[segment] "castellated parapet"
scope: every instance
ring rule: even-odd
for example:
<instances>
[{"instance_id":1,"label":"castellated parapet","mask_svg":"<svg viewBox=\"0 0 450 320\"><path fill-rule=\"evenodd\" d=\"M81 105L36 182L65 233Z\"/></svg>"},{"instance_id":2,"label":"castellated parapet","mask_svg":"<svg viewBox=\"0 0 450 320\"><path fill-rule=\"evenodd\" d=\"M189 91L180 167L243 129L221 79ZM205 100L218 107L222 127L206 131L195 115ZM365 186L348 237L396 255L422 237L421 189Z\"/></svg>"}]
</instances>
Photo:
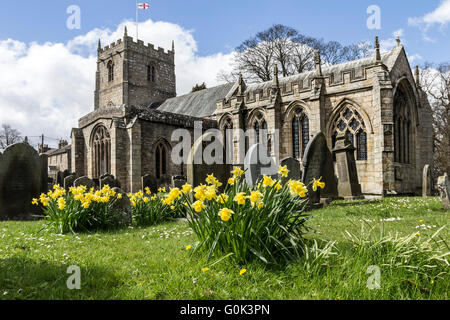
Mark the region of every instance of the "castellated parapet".
<instances>
[{"instance_id":1,"label":"castellated parapet","mask_svg":"<svg viewBox=\"0 0 450 320\"><path fill-rule=\"evenodd\" d=\"M145 44L140 39L136 42L125 32L124 37L102 48L99 41L96 79L95 102L94 101L95 109L115 105L132 105L147 106L165 101L167 99L176 96L175 59L175 54L174 49L166 51L159 46L156 50L153 44Z\"/></svg>"}]
</instances>

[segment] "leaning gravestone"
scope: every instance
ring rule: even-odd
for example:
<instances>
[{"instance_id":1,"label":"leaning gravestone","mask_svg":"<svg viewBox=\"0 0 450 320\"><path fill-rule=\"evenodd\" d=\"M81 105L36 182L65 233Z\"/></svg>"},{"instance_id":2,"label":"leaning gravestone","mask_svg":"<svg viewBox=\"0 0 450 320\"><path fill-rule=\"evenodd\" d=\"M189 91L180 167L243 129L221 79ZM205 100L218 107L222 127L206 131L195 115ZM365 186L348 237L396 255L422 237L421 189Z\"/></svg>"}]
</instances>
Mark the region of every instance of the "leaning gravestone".
<instances>
[{"instance_id":1,"label":"leaning gravestone","mask_svg":"<svg viewBox=\"0 0 450 320\"><path fill-rule=\"evenodd\" d=\"M155 176L151 174L148 174L141 177L142 190L144 190L148 187L149 188L151 192L156 193L158 188L157 185L157 180Z\"/></svg>"},{"instance_id":2,"label":"leaning gravestone","mask_svg":"<svg viewBox=\"0 0 450 320\"><path fill-rule=\"evenodd\" d=\"M186 177L182 176L176 176L172 177L172 187L175 188L182 188L183 185L186 184L187 180Z\"/></svg>"},{"instance_id":3,"label":"leaning gravestone","mask_svg":"<svg viewBox=\"0 0 450 320\"><path fill-rule=\"evenodd\" d=\"M444 174L446 175L438 177L438 188L441 200L442 200L443 206L445 210L450 210L450 185L447 173Z\"/></svg>"},{"instance_id":4,"label":"leaning gravestone","mask_svg":"<svg viewBox=\"0 0 450 320\"><path fill-rule=\"evenodd\" d=\"M70 187L73 187L74 185L75 180L77 179L77 175L75 173L64 178L64 189L68 191Z\"/></svg>"},{"instance_id":5,"label":"leaning gravestone","mask_svg":"<svg viewBox=\"0 0 450 320\"><path fill-rule=\"evenodd\" d=\"M432 180L430 167L427 163L427 165L425 165L423 170L422 185L422 197L424 197L431 196L432 184Z\"/></svg>"},{"instance_id":6,"label":"leaning gravestone","mask_svg":"<svg viewBox=\"0 0 450 320\"><path fill-rule=\"evenodd\" d=\"M32 206L31 202L33 198L38 198L42 188L41 177L42 173L41 162L39 155L36 150L27 143L19 143L8 146L5 150L2 156L0 152L0 220L21 219L25 219L30 218L33 213L39 213L38 207Z\"/></svg>"},{"instance_id":7,"label":"leaning gravestone","mask_svg":"<svg viewBox=\"0 0 450 320\"><path fill-rule=\"evenodd\" d=\"M311 203L319 203L322 197L323 201L337 199L338 197L338 192L336 178L334 168L332 154L328 148L325 135L321 132L318 132L308 144L302 161L304 168L302 180L304 184L309 186L308 191L309 198ZM321 182L325 182L325 188L322 190L318 189L315 193L312 188L312 183L314 179L318 180L321 178Z\"/></svg>"},{"instance_id":8,"label":"leaning gravestone","mask_svg":"<svg viewBox=\"0 0 450 320\"><path fill-rule=\"evenodd\" d=\"M225 185L230 175L232 169L232 165L224 164L225 160L220 164L207 164L203 156L203 146L208 144L207 141L211 141L214 134L210 132L207 132L199 138L195 142L188 156L187 163L187 183L195 187L205 183L205 179L206 179L208 175L213 174L221 182Z\"/></svg>"},{"instance_id":9,"label":"leaning gravestone","mask_svg":"<svg viewBox=\"0 0 450 320\"><path fill-rule=\"evenodd\" d=\"M91 179L90 179L86 176L84 176L79 178L74 181L74 187L85 186L86 186L87 190L90 190L91 188L95 188L96 186L95 182Z\"/></svg>"},{"instance_id":10,"label":"leaning gravestone","mask_svg":"<svg viewBox=\"0 0 450 320\"><path fill-rule=\"evenodd\" d=\"M359 184L355 158L354 153L355 148L345 133L340 133L337 137L335 148L333 150L336 156L337 167L338 169L339 181L338 188L339 196L349 200L358 199L363 198L360 184Z\"/></svg>"},{"instance_id":11,"label":"leaning gravestone","mask_svg":"<svg viewBox=\"0 0 450 320\"><path fill-rule=\"evenodd\" d=\"M267 148L262 144L258 143L250 147L248 151L244 160L245 177L248 185L252 187L265 175L274 178L278 178L278 169L275 158L267 156Z\"/></svg>"},{"instance_id":12,"label":"leaning gravestone","mask_svg":"<svg viewBox=\"0 0 450 320\"><path fill-rule=\"evenodd\" d=\"M290 157L289 157L282 160L281 161L281 165L282 167L286 166L289 171L287 179L297 180L301 180L302 178L302 172L300 168L300 163L297 159Z\"/></svg>"},{"instance_id":13,"label":"leaning gravestone","mask_svg":"<svg viewBox=\"0 0 450 320\"><path fill-rule=\"evenodd\" d=\"M116 185L116 181L113 175L107 174L108 175L104 175L100 180L100 186L101 190L104 186L108 185L111 188L117 187Z\"/></svg>"},{"instance_id":14,"label":"leaning gravestone","mask_svg":"<svg viewBox=\"0 0 450 320\"><path fill-rule=\"evenodd\" d=\"M57 184L62 187L63 185L64 187L64 179L71 174L70 173L68 170L64 170L63 172L59 171L57 174Z\"/></svg>"},{"instance_id":15,"label":"leaning gravestone","mask_svg":"<svg viewBox=\"0 0 450 320\"><path fill-rule=\"evenodd\" d=\"M111 189L116 193L116 197L113 207L117 211L118 215L117 217L118 221L117 220L118 224L123 225L127 225L131 223L132 219L132 214L131 205L129 200L126 194L122 189L116 187ZM121 199L117 198L119 194L121 195Z\"/></svg>"}]
</instances>

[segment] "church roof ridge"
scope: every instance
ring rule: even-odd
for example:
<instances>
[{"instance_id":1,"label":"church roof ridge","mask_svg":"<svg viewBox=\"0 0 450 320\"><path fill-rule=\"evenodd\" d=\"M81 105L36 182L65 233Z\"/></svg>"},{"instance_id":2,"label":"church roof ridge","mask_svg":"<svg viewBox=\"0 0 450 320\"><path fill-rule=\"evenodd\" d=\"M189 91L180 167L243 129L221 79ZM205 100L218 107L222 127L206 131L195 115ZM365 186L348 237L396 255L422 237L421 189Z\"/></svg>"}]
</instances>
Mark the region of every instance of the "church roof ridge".
<instances>
[{"instance_id":1,"label":"church roof ridge","mask_svg":"<svg viewBox=\"0 0 450 320\"><path fill-rule=\"evenodd\" d=\"M322 69L323 77L328 77L332 75L337 75L343 72L352 70L361 69L372 66L373 64L373 56L345 62L339 64L323 66ZM315 75L315 69L290 76L279 78L279 82L281 86L290 83L299 81L312 79ZM398 47L394 47L391 51L385 52L381 54L381 60L388 68L390 71L403 47L402 45ZM266 90L270 88L272 84L272 80L268 81L248 84L245 93L261 90Z\"/></svg>"}]
</instances>

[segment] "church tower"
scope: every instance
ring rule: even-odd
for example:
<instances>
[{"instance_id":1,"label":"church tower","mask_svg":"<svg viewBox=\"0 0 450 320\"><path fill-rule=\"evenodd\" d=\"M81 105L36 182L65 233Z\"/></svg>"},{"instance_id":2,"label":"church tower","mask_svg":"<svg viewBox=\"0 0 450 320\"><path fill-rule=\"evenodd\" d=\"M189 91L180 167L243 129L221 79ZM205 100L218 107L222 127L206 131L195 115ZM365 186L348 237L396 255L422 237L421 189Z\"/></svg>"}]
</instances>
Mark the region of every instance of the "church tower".
<instances>
[{"instance_id":1,"label":"church tower","mask_svg":"<svg viewBox=\"0 0 450 320\"><path fill-rule=\"evenodd\" d=\"M155 49L152 44L145 45L143 41L139 40L135 43L132 37L128 36L127 29L125 26L124 38L103 48L102 47L99 39L96 79L95 100L94 105L96 109L107 106L120 105L146 106L161 103L167 99L176 96L176 90L175 67L174 59L175 55L174 45L172 43L172 50L166 52L161 48Z\"/></svg>"}]
</instances>

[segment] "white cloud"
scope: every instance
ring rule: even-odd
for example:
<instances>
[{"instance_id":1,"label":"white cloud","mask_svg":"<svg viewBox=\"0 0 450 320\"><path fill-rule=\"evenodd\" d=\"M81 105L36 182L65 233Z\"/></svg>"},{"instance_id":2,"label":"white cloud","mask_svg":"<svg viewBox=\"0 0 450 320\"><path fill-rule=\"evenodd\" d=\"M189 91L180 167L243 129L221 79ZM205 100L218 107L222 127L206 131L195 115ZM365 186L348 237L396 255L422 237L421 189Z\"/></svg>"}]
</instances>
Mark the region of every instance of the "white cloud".
<instances>
[{"instance_id":1,"label":"white cloud","mask_svg":"<svg viewBox=\"0 0 450 320\"><path fill-rule=\"evenodd\" d=\"M439 6L433 11L428 13L421 17L410 17L408 20L408 25L417 27L421 29L423 34L422 34L424 41L434 42L435 40L431 38L427 35L428 30L434 25L438 24L442 28L446 27L450 20L450 0L442 0Z\"/></svg>"},{"instance_id":2,"label":"white cloud","mask_svg":"<svg viewBox=\"0 0 450 320\"><path fill-rule=\"evenodd\" d=\"M76 126L79 118L93 110L93 96L95 81L97 39L101 38L103 47L123 37L124 27L127 26L129 35L135 37L135 24L126 20L114 30L106 29L94 29L65 43L25 43L9 39L0 41L0 123L7 123L21 131L23 135L36 136L43 133L47 136L57 138L69 138L71 128ZM173 40L175 41L176 59L177 95L188 93L195 84L205 82L209 88L218 84L216 79L217 73L221 70L232 70L230 65L232 54L219 53L207 56L199 56L197 44L193 36L193 31L184 29L178 25L166 22L155 22L149 20L140 23L139 36L142 40L170 50ZM47 141L54 145L57 141ZM37 144L37 139L30 140Z\"/></svg>"}]
</instances>

